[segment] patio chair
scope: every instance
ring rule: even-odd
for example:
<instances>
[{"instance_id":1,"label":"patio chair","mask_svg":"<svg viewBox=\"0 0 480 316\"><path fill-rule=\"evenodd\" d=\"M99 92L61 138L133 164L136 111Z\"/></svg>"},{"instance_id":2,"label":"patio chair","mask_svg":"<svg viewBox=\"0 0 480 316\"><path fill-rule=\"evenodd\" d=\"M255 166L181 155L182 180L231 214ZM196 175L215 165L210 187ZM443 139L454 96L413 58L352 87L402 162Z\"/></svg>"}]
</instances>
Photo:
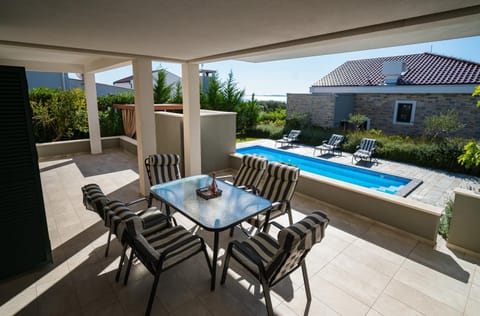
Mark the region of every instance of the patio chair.
<instances>
[{"instance_id":1,"label":"patio chair","mask_svg":"<svg viewBox=\"0 0 480 316\"><path fill-rule=\"evenodd\" d=\"M276 140L275 145L276 147L278 142L281 146L285 146L288 145L288 146L292 145L296 142L298 142L301 131L299 130L291 130L288 135L284 135L283 138Z\"/></svg>"},{"instance_id":2,"label":"patio chair","mask_svg":"<svg viewBox=\"0 0 480 316\"><path fill-rule=\"evenodd\" d=\"M368 160L372 162L373 155L376 145L376 141L375 139L363 138L359 146L357 146L357 150L355 152L352 157L352 164L354 162L353 161Z\"/></svg>"},{"instance_id":3,"label":"patio chair","mask_svg":"<svg viewBox=\"0 0 480 316\"><path fill-rule=\"evenodd\" d=\"M273 206L266 212L260 214L247 220L249 224L260 230L263 226L267 232L268 230L267 214L268 216L268 221L288 213L289 223L293 223L290 200L291 200L295 191L299 176L300 169L295 166L278 162L270 162L267 167L266 179L261 185L257 193L259 195L271 201Z\"/></svg>"},{"instance_id":4,"label":"patio chair","mask_svg":"<svg viewBox=\"0 0 480 316\"><path fill-rule=\"evenodd\" d=\"M159 279L161 273L176 265L201 252L204 254L210 273L212 272L212 268L208 256L204 240L199 236L191 233L181 226L175 226L167 228L163 228L145 233L141 219L138 217L133 217L128 220L122 222L126 228L124 251L122 255L124 259L128 245L132 250L132 254L129 259L125 276L124 284L127 284L129 274L134 257L138 258L150 273L154 274L154 279L146 309L145 315L150 315ZM124 262L120 261L119 272Z\"/></svg>"},{"instance_id":5,"label":"patio chair","mask_svg":"<svg viewBox=\"0 0 480 316\"><path fill-rule=\"evenodd\" d=\"M128 212L123 212L123 208L128 207L148 200L145 198L141 198L130 202L126 202L115 200L110 200L103 192L97 184L88 184L82 187L83 197L83 202L86 208L97 213L103 221L105 226L109 231L107 238L107 243L105 251L105 257L108 256L111 239L112 234L116 235L119 240L121 240L117 232L118 225L120 220L128 218L129 214ZM153 224L154 222L147 219L151 217L155 220L165 218L166 216L162 214L158 208L154 207L147 207L149 208L132 211L134 214L146 219L147 222Z\"/></svg>"},{"instance_id":6,"label":"patio chair","mask_svg":"<svg viewBox=\"0 0 480 316\"><path fill-rule=\"evenodd\" d=\"M343 135L333 134L332 135L328 141L324 140L321 146L315 146L313 155L315 156L316 155L316 151L319 150L320 151L320 155L323 155L325 151L326 154L330 153L334 156L336 150L342 154L340 145L343 141L345 138Z\"/></svg>"},{"instance_id":7,"label":"patio chair","mask_svg":"<svg viewBox=\"0 0 480 316\"><path fill-rule=\"evenodd\" d=\"M176 154L152 154L147 157L144 162L147 173L149 180L151 186L179 179L181 178L180 167L180 156ZM153 195L150 193L148 200L148 206L150 207L152 204Z\"/></svg>"},{"instance_id":8,"label":"patio chair","mask_svg":"<svg viewBox=\"0 0 480 316\"><path fill-rule=\"evenodd\" d=\"M256 190L265 171L267 167L268 161L267 159L261 156L257 155L244 155L241 160L241 164L239 169L235 176L222 176L217 178L235 186L243 189L250 190ZM233 181L224 180L227 178L233 178Z\"/></svg>"},{"instance_id":9,"label":"patio chair","mask_svg":"<svg viewBox=\"0 0 480 316\"><path fill-rule=\"evenodd\" d=\"M244 155L242 158L240 167L236 175L232 177L233 176L217 177L221 180L227 178L233 178L233 182L227 180L223 180L226 182L237 187L250 191L255 192L257 191L259 183L263 176L268 164L268 160L262 156L256 155ZM234 230L233 226L230 231L230 236L233 236Z\"/></svg>"},{"instance_id":10,"label":"patio chair","mask_svg":"<svg viewBox=\"0 0 480 316\"><path fill-rule=\"evenodd\" d=\"M319 211L316 211L295 224L285 228L276 223L272 223L277 227L281 228L276 239L266 233L261 232L245 241L233 241L229 243L223 268L221 282L222 286L226 281L226 276L231 256L237 261L259 281L263 289L266 305L268 315L274 315L270 295L270 289L298 268L302 268L303 277L306 294L308 302L312 301L305 261L306 256L315 244L321 241L324 236L326 227L328 226L329 220L325 214Z\"/></svg>"}]
</instances>

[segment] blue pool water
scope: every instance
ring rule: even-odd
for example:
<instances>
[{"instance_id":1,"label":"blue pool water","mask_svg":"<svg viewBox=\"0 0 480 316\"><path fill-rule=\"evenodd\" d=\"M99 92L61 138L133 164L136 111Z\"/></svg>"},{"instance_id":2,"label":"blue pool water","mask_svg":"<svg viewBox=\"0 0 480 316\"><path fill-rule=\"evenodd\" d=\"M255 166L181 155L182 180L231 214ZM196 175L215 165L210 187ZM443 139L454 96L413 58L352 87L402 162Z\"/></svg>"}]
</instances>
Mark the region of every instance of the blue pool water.
<instances>
[{"instance_id":1,"label":"blue pool water","mask_svg":"<svg viewBox=\"0 0 480 316\"><path fill-rule=\"evenodd\" d=\"M342 181L394 195L411 183L412 179L405 178L377 172L356 167L331 162L316 158L301 155L281 150L260 146L251 146L237 149L236 152L242 154L257 154L265 157L270 161L284 162L295 165L302 170L319 175ZM407 195L410 190L406 193L400 195Z\"/></svg>"}]
</instances>

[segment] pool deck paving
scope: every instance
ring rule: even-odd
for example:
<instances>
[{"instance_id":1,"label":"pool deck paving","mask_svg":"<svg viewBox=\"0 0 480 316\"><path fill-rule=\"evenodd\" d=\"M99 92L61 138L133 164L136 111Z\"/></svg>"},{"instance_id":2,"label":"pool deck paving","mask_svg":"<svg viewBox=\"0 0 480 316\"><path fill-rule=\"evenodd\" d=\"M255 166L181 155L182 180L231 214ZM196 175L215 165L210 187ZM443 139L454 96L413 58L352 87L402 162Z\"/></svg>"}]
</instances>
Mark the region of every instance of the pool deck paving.
<instances>
[{"instance_id":1,"label":"pool deck paving","mask_svg":"<svg viewBox=\"0 0 480 316\"><path fill-rule=\"evenodd\" d=\"M364 162L352 163L352 154L344 152L340 155L326 155L320 156L318 150L315 157L333 162L367 169L388 174L414 179L419 179L424 182L405 198L416 200L431 205L443 208L449 199L453 199L453 193L456 188L472 189L479 193L480 190L480 178L463 174L449 172L416 166L409 164L390 161L381 159L377 159L373 162ZM259 140L250 141L237 144L237 148L259 145L267 147L281 149L311 157L313 157L314 147L297 144L294 146L279 147L278 143L276 147L275 140L265 139L257 139Z\"/></svg>"}]
</instances>

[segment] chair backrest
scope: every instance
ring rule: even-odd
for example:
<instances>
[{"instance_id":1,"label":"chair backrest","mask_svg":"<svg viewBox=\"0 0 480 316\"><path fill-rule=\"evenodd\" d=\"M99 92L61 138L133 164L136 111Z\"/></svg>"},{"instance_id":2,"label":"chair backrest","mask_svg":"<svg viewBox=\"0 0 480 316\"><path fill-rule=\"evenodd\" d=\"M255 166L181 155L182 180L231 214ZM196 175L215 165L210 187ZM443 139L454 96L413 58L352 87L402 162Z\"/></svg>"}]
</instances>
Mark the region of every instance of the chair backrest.
<instances>
[{"instance_id":1,"label":"chair backrest","mask_svg":"<svg viewBox=\"0 0 480 316\"><path fill-rule=\"evenodd\" d=\"M344 136L342 135L336 134L332 134L332 135L328 141L327 144L333 146L337 146L344 140Z\"/></svg>"},{"instance_id":2,"label":"chair backrest","mask_svg":"<svg viewBox=\"0 0 480 316\"><path fill-rule=\"evenodd\" d=\"M301 134L301 130L291 130L287 137L288 138L291 140L298 140L299 135Z\"/></svg>"},{"instance_id":3,"label":"chair backrest","mask_svg":"<svg viewBox=\"0 0 480 316\"><path fill-rule=\"evenodd\" d=\"M109 200L97 184L87 184L81 188L83 193L83 203L87 210L96 212L104 221L105 219L105 206Z\"/></svg>"},{"instance_id":4,"label":"chair backrest","mask_svg":"<svg viewBox=\"0 0 480 316\"><path fill-rule=\"evenodd\" d=\"M244 186L247 188L255 187L256 189L267 167L268 161L267 159L261 156L255 155L244 155L242 158L241 165L234 179L233 186Z\"/></svg>"},{"instance_id":5,"label":"chair backrest","mask_svg":"<svg viewBox=\"0 0 480 316\"><path fill-rule=\"evenodd\" d=\"M376 141L375 139L363 138L360 145L360 149L363 150L370 152L371 152L375 149Z\"/></svg>"},{"instance_id":6,"label":"chair backrest","mask_svg":"<svg viewBox=\"0 0 480 316\"><path fill-rule=\"evenodd\" d=\"M329 222L327 215L319 211L315 211L300 221L288 227L281 229L278 235L279 248L276 254L272 257L272 261L266 265L266 269L267 279L272 285L300 266L308 253L314 245L322 240Z\"/></svg>"},{"instance_id":7,"label":"chair backrest","mask_svg":"<svg viewBox=\"0 0 480 316\"><path fill-rule=\"evenodd\" d=\"M181 177L179 165L180 165L180 159L179 155L175 154L153 154L148 156L145 160L145 165L151 186L158 184L178 179L182 178Z\"/></svg>"},{"instance_id":8,"label":"chair backrest","mask_svg":"<svg viewBox=\"0 0 480 316\"><path fill-rule=\"evenodd\" d=\"M282 202L280 209L283 213L285 211L287 206L285 202L289 202L292 198L295 191L299 176L300 170L298 167L292 165L276 162L270 162L267 167L267 176L259 191L259 194L273 203L276 202Z\"/></svg>"}]
</instances>

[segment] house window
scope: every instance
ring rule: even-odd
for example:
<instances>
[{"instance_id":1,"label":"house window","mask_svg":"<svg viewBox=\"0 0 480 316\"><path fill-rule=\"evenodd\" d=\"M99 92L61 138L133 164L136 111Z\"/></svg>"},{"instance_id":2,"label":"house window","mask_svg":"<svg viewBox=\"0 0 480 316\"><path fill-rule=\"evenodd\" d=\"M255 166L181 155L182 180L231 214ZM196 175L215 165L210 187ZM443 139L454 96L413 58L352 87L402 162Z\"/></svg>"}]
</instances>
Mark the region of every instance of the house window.
<instances>
[{"instance_id":1,"label":"house window","mask_svg":"<svg viewBox=\"0 0 480 316\"><path fill-rule=\"evenodd\" d=\"M416 103L416 101L396 101L395 106L393 122L394 124L398 124L413 125L415 113Z\"/></svg>"}]
</instances>

